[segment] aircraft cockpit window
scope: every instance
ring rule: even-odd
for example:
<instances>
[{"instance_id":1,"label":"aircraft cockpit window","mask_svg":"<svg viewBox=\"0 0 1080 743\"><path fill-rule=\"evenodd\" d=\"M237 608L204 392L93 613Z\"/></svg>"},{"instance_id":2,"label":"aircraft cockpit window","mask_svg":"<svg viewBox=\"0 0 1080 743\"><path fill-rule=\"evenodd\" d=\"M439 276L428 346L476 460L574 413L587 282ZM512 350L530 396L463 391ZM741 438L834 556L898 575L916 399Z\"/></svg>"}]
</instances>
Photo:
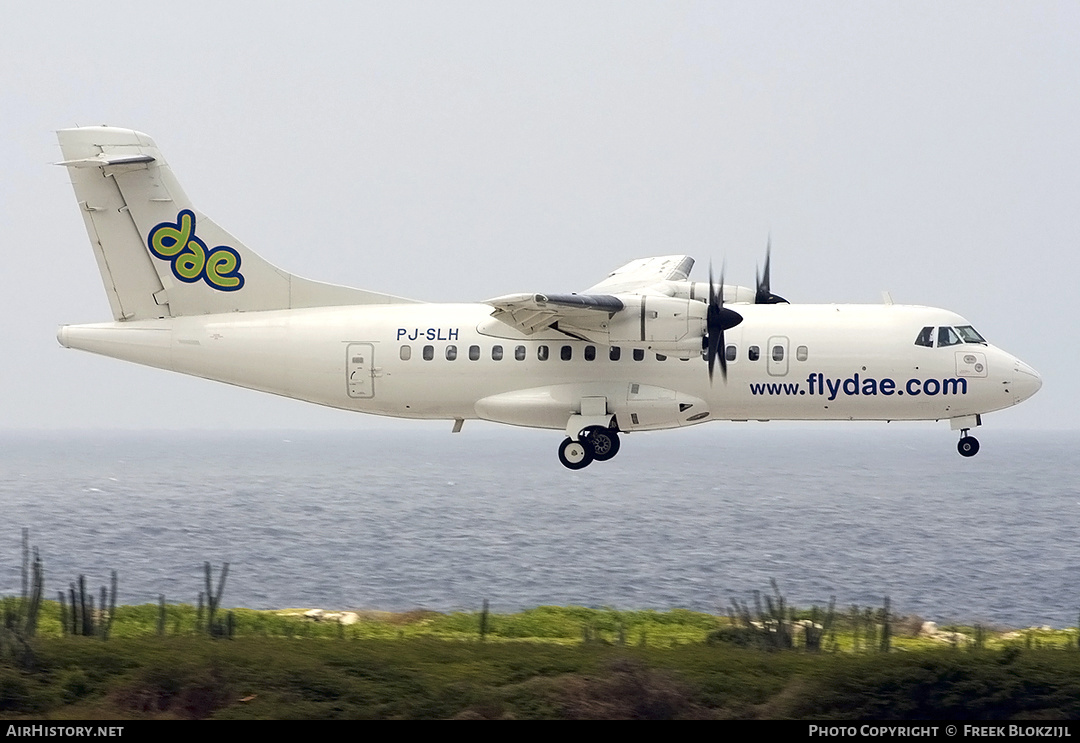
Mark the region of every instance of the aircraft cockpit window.
<instances>
[{"instance_id":1,"label":"aircraft cockpit window","mask_svg":"<svg viewBox=\"0 0 1080 743\"><path fill-rule=\"evenodd\" d=\"M424 361L429 361L433 360L434 356L434 347L431 345L425 345L423 348L423 353L422 353Z\"/></svg>"},{"instance_id":2,"label":"aircraft cockpit window","mask_svg":"<svg viewBox=\"0 0 1080 743\"><path fill-rule=\"evenodd\" d=\"M609 360L614 361L619 361L621 357L621 348L616 346L611 346L609 349Z\"/></svg>"},{"instance_id":3,"label":"aircraft cockpit window","mask_svg":"<svg viewBox=\"0 0 1080 743\"><path fill-rule=\"evenodd\" d=\"M407 345L402 345L400 348L400 359L406 361L411 358L411 346Z\"/></svg>"},{"instance_id":4,"label":"aircraft cockpit window","mask_svg":"<svg viewBox=\"0 0 1080 743\"><path fill-rule=\"evenodd\" d=\"M445 353L446 360L451 361L456 360L457 356L457 350L456 345L447 345Z\"/></svg>"},{"instance_id":5,"label":"aircraft cockpit window","mask_svg":"<svg viewBox=\"0 0 1080 743\"><path fill-rule=\"evenodd\" d=\"M503 347L500 345L494 345L492 348L492 360L499 361L503 360Z\"/></svg>"},{"instance_id":6,"label":"aircraft cockpit window","mask_svg":"<svg viewBox=\"0 0 1080 743\"><path fill-rule=\"evenodd\" d=\"M731 362L736 360L737 353L737 349L735 345L728 345L725 350L725 357L726 361Z\"/></svg>"},{"instance_id":7,"label":"aircraft cockpit window","mask_svg":"<svg viewBox=\"0 0 1080 743\"><path fill-rule=\"evenodd\" d=\"M562 345L560 355L562 361L570 361L572 358L572 347L568 345Z\"/></svg>"},{"instance_id":8,"label":"aircraft cockpit window","mask_svg":"<svg viewBox=\"0 0 1080 743\"><path fill-rule=\"evenodd\" d=\"M537 357L539 361L547 361L549 357L549 347L546 345L539 345L537 351Z\"/></svg>"},{"instance_id":9,"label":"aircraft cockpit window","mask_svg":"<svg viewBox=\"0 0 1080 743\"><path fill-rule=\"evenodd\" d=\"M772 357L773 361L783 361L784 357L784 346L780 345L777 345L772 348Z\"/></svg>"},{"instance_id":10,"label":"aircraft cockpit window","mask_svg":"<svg viewBox=\"0 0 1080 743\"><path fill-rule=\"evenodd\" d=\"M515 346L515 360L520 361L525 360L526 356L526 347L522 345Z\"/></svg>"},{"instance_id":11,"label":"aircraft cockpit window","mask_svg":"<svg viewBox=\"0 0 1080 743\"><path fill-rule=\"evenodd\" d=\"M987 344L987 341L970 325L968 326L957 326L955 329L965 343L972 343Z\"/></svg>"},{"instance_id":12,"label":"aircraft cockpit window","mask_svg":"<svg viewBox=\"0 0 1080 743\"><path fill-rule=\"evenodd\" d=\"M594 361L596 357L596 347L592 345L587 345L584 350L584 357L586 361Z\"/></svg>"},{"instance_id":13,"label":"aircraft cockpit window","mask_svg":"<svg viewBox=\"0 0 1080 743\"><path fill-rule=\"evenodd\" d=\"M933 347L933 334L934 328L931 326L926 326L920 331L915 341L916 346Z\"/></svg>"},{"instance_id":14,"label":"aircraft cockpit window","mask_svg":"<svg viewBox=\"0 0 1080 743\"><path fill-rule=\"evenodd\" d=\"M634 348L633 351L633 361L640 361L644 360L644 349Z\"/></svg>"},{"instance_id":15,"label":"aircraft cockpit window","mask_svg":"<svg viewBox=\"0 0 1080 743\"><path fill-rule=\"evenodd\" d=\"M937 347L942 347L960 344L961 342L960 338L952 327L946 326L940 326L938 330Z\"/></svg>"}]
</instances>

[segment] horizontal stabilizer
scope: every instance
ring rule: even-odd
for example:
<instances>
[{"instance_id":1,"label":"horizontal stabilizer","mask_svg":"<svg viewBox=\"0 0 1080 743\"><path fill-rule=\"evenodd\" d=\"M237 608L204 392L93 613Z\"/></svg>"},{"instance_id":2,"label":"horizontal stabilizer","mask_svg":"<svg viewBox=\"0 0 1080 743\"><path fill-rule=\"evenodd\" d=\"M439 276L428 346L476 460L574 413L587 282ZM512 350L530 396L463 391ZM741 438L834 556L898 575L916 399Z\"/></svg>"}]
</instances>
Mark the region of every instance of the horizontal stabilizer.
<instances>
[{"instance_id":1,"label":"horizontal stabilizer","mask_svg":"<svg viewBox=\"0 0 1080 743\"><path fill-rule=\"evenodd\" d=\"M155 158L149 155L142 154L130 155L108 155L102 153L97 156L73 160L62 161L54 164L62 166L83 168L88 167L101 167L113 165L121 165L153 162Z\"/></svg>"}]
</instances>

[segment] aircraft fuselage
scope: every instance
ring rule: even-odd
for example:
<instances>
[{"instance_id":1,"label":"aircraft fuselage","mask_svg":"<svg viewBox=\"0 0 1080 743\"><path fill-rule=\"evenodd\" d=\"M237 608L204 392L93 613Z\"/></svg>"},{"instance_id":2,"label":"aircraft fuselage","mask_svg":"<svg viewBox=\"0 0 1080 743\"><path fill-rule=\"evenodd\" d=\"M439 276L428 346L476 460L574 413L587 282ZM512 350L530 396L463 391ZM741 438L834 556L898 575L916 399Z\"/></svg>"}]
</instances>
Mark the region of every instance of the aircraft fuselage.
<instances>
[{"instance_id":1,"label":"aircraft fuselage","mask_svg":"<svg viewBox=\"0 0 1080 743\"><path fill-rule=\"evenodd\" d=\"M710 382L702 358L666 358L645 348L620 347L613 361L611 349L548 330L529 336L490 322L491 307L484 304L408 304L233 313L62 327L58 337L63 345L135 362L342 409L406 418L486 420L561 430L580 409L582 398L604 398L623 431L668 428L716 420L916 420L960 418L1009 407L1031 396L1041 383L1033 370L1000 348L978 342L926 348L913 343L921 328L968 325L959 315L936 308L893 305L739 305L744 322L727 332L728 377Z\"/></svg>"}]
</instances>

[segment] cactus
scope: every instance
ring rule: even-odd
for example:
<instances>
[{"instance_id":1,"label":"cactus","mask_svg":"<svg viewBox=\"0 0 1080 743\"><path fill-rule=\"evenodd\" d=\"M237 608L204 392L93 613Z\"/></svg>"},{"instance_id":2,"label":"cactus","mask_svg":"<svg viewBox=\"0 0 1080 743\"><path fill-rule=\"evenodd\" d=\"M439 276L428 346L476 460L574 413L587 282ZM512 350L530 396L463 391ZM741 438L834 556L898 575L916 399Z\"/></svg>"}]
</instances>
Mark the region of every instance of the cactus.
<instances>
[{"instance_id":1,"label":"cactus","mask_svg":"<svg viewBox=\"0 0 1080 743\"><path fill-rule=\"evenodd\" d=\"M206 629L210 637L232 637L233 620L230 613L225 623L215 621L214 616L220 606L221 598L228 573L229 563L223 563L222 569L219 579L216 594L213 590L212 571L211 565L208 561L204 563L206 594L208 605ZM202 598L200 593L200 608L202 604Z\"/></svg>"},{"instance_id":2,"label":"cactus","mask_svg":"<svg viewBox=\"0 0 1080 743\"><path fill-rule=\"evenodd\" d=\"M22 531L22 560L21 593L18 600L4 600L3 623L4 629L23 638L33 637L36 633L37 623L43 595L44 570L38 549L29 546L29 530L25 528Z\"/></svg>"},{"instance_id":3,"label":"cactus","mask_svg":"<svg viewBox=\"0 0 1080 743\"><path fill-rule=\"evenodd\" d=\"M114 569L111 573L111 590L101 585L99 603L96 608L93 591L87 591L85 574L80 574L77 581L69 584L70 614L65 605L63 592L60 592L61 616L61 623L64 628L64 633L79 636L97 636L107 641L115 617L118 574Z\"/></svg>"},{"instance_id":4,"label":"cactus","mask_svg":"<svg viewBox=\"0 0 1080 743\"><path fill-rule=\"evenodd\" d=\"M786 600L780 592L776 580L771 578L770 583L773 590L773 596L765 595L763 605L761 592L754 590L754 603L755 611L753 616L748 605L733 598L730 612L733 620L736 616L743 626L737 633L740 642L750 642L766 650L794 649L794 639L792 628L794 624L794 609L788 607Z\"/></svg>"},{"instance_id":5,"label":"cactus","mask_svg":"<svg viewBox=\"0 0 1080 743\"><path fill-rule=\"evenodd\" d=\"M101 633L102 639L107 640L112 627L115 616L116 608L116 600L118 581L118 574L116 570L111 570L110 591L108 598L108 608L106 611L106 590L104 586L101 587L101 606L100 610L104 615L102 619Z\"/></svg>"},{"instance_id":6,"label":"cactus","mask_svg":"<svg viewBox=\"0 0 1080 743\"><path fill-rule=\"evenodd\" d=\"M892 633L890 609L890 599L885 595L883 607L880 613L882 624L879 646L880 652L889 652L891 648L891 639Z\"/></svg>"},{"instance_id":7,"label":"cactus","mask_svg":"<svg viewBox=\"0 0 1080 743\"><path fill-rule=\"evenodd\" d=\"M822 642L825 637L832 635L835 618L835 595L830 600L828 609L819 625L819 609L815 604L812 608L810 621L804 625L805 649L810 652L821 652Z\"/></svg>"},{"instance_id":8,"label":"cactus","mask_svg":"<svg viewBox=\"0 0 1080 743\"><path fill-rule=\"evenodd\" d=\"M67 636L70 632L70 628L67 609L66 597L64 591L58 591L58 599L60 614L60 622L62 635Z\"/></svg>"}]
</instances>

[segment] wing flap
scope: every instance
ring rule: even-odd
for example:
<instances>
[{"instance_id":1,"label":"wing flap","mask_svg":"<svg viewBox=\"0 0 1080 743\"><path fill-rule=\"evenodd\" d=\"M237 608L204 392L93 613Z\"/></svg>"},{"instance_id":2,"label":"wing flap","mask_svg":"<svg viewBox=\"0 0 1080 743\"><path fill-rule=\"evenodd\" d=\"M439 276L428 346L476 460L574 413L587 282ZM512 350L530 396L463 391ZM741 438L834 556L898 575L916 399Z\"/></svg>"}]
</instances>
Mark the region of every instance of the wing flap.
<instances>
[{"instance_id":1,"label":"wing flap","mask_svg":"<svg viewBox=\"0 0 1080 743\"><path fill-rule=\"evenodd\" d=\"M574 326L583 325L587 326L598 321L604 321L624 307L623 302L616 297L608 295L574 294L512 294L485 301L494 308L493 317L529 335L550 327L556 323L566 323Z\"/></svg>"},{"instance_id":2,"label":"wing flap","mask_svg":"<svg viewBox=\"0 0 1080 743\"><path fill-rule=\"evenodd\" d=\"M494 309L492 317L528 335L553 327L569 334L576 328L585 331L606 329L608 320L625 307L623 300L613 294L648 294L671 295L664 282L686 280L695 261L687 255L670 255L635 260L615 270L604 280L582 293L566 294L516 294L499 297L487 301Z\"/></svg>"}]
</instances>

